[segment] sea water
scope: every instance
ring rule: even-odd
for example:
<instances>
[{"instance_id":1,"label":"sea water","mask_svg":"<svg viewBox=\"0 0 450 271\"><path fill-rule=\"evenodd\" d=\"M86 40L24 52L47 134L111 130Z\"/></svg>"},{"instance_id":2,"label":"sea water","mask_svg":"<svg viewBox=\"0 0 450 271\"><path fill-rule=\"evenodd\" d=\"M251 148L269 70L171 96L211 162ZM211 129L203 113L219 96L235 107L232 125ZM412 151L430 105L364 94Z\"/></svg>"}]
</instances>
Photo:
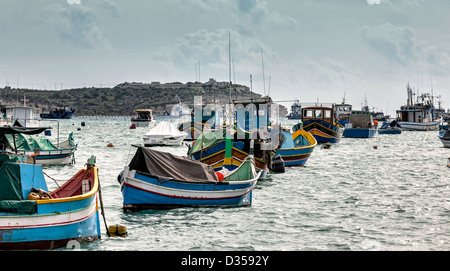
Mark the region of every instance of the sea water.
<instances>
[{"instance_id":1,"label":"sea water","mask_svg":"<svg viewBox=\"0 0 450 271\"><path fill-rule=\"evenodd\" d=\"M91 155L95 155L101 185L107 225L122 224L127 227L128 237L107 237L104 223L101 218L102 239L80 246L81 250L111 251L132 250L161 251L264 250L450 250L450 201L449 176L450 170L447 166L450 149L444 148L438 137L438 131L422 132L403 131L401 135L380 135L367 139L343 138L329 149L325 149L318 145L304 167L286 168L286 172L281 174L270 174L264 179L259 181L253 192L253 204L249 207L219 208L180 208L165 210L148 210L136 212L124 212L122 208L122 196L117 177L133 156L135 149L131 144L143 144L143 135L152 127L129 129L131 123L128 118L96 117L76 117L70 120L58 120L61 140L65 139L71 131L78 146L75 156L76 164L61 166L44 166L44 172L57 181L47 179L49 188L53 189L76 173L86 162ZM188 148L183 145L175 147L154 147L155 149L186 156ZM57 122L51 122L53 128L50 140L55 141L57 130ZM296 121L283 120L283 126L292 126ZM109 142L115 146L108 147Z\"/></svg>"}]
</instances>

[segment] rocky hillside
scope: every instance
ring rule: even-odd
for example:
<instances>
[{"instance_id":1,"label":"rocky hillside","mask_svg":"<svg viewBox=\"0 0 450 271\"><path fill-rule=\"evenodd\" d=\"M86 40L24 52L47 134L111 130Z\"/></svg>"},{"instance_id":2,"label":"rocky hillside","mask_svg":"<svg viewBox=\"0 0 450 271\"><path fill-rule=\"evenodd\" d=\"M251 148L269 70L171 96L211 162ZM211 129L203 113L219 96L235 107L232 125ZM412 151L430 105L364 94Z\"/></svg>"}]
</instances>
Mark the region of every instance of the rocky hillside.
<instances>
[{"instance_id":1,"label":"rocky hillside","mask_svg":"<svg viewBox=\"0 0 450 271\"><path fill-rule=\"evenodd\" d=\"M77 109L76 116L96 115L105 116L130 116L135 114L134 111L139 108L148 108L153 109L155 115L162 115L166 110L170 112L171 106L179 101L190 106L193 102L194 96L202 96L204 104L211 103L215 100L223 104L227 103L229 99L229 88L227 83L221 82L211 81L204 83L197 82L193 83L189 82L185 84L177 82L161 84L159 82L145 83L123 83L111 88L85 88L65 89L56 91L25 89L17 89L8 87L0 88L0 104L5 105L10 105L17 104L17 100L22 105L24 102L24 96L28 106L41 108L44 113L55 107L60 106L64 103ZM257 98L262 96L258 94L251 93L248 87L240 85L232 85L232 99L253 97ZM280 105L283 115L287 115L287 109Z\"/></svg>"}]
</instances>

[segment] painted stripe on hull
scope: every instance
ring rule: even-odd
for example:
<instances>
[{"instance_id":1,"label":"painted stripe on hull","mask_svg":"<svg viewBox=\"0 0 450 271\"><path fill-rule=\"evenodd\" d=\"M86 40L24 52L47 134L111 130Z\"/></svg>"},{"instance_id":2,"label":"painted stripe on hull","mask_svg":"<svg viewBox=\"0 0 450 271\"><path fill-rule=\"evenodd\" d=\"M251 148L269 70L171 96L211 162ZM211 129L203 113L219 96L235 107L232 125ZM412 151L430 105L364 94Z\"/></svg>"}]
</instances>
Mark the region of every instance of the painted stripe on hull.
<instances>
[{"instance_id":1,"label":"painted stripe on hull","mask_svg":"<svg viewBox=\"0 0 450 271\"><path fill-rule=\"evenodd\" d=\"M99 222L99 216L96 204L77 212L69 212L64 214L48 215L29 215L33 217L24 217L19 219L11 220L10 226L0 225L0 249L49 249L66 246L68 240L76 240L80 242L88 242L100 238L101 234Z\"/></svg>"},{"instance_id":2,"label":"painted stripe on hull","mask_svg":"<svg viewBox=\"0 0 450 271\"><path fill-rule=\"evenodd\" d=\"M236 181L236 184L194 184L180 183L172 181L168 181L159 183L151 183L136 178L147 177L137 174L132 178L124 172L125 178L122 187L123 199L124 206L140 204L149 205L172 205L195 206L222 206L251 204L251 192L256 184L258 176L254 179L249 181ZM157 178L151 181L158 182Z\"/></svg>"},{"instance_id":3,"label":"painted stripe on hull","mask_svg":"<svg viewBox=\"0 0 450 271\"><path fill-rule=\"evenodd\" d=\"M424 123L408 122L398 122L400 126L401 126L403 130L414 131L435 131L439 129L439 122Z\"/></svg>"},{"instance_id":4,"label":"painted stripe on hull","mask_svg":"<svg viewBox=\"0 0 450 271\"><path fill-rule=\"evenodd\" d=\"M326 122L318 120L319 121L311 120L310 121L306 121L304 124L304 130L311 133L316 139L319 143L337 143L339 142L343 132L343 129L335 125L332 125Z\"/></svg>"}]
</instances>

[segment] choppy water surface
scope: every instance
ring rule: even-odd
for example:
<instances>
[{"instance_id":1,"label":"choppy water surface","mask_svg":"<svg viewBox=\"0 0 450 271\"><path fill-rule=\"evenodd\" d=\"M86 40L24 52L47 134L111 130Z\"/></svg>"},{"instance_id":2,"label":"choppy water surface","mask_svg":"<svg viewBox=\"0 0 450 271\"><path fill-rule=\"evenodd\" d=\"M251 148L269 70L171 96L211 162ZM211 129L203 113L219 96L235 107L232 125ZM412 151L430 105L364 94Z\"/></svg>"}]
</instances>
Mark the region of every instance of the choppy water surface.
<instances>
[{"instance_id":1,"label":"choppy water surface","mask_svg":"<svg viewBox=\"0 0 450 271\"><path fill-rule=\"evenodd\" d=\"M58 180L67 179L83 166L90 155L96 155L107 222L107 224L126 224L129 235L125 238L107 237L102 220L102 239L82 246L83 250L308 250L450 250L450 202L449 177L450 169L446 166L450 150L443 147L437 136L439 132L404 132L400 135L377 135L370 139L350 139L344 138L330 149L315 148L305 167L287 168L285 174L270 174L266 179L259 181L253 192L253 203L251 207L231 208L183 208L167 210L151 210L136 212L122 212L122 196L117 176L134 154L131 144L143 144L142 137L149 128L129 129L130 121L125 118L76 118L59 121L61 138L73 131L78 147L75 165L44 167L44 172ZM186 156L187 146L155 148ZM57 185L49 180L49 188L54 189ZM288 127L295 122L284 121ZM111 142L115 147L106 147ZM55 128L52 137L56 136Z\"/></svg>"}]
</instances>

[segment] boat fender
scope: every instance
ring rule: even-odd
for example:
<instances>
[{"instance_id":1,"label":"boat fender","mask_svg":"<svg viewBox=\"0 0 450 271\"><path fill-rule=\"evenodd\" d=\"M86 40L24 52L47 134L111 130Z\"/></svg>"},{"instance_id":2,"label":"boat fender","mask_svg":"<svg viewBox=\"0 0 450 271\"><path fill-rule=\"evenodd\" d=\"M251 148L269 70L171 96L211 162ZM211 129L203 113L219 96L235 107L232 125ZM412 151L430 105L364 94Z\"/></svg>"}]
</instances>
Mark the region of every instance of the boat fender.
<instances>
[{"instance_id":1,"label":"boat fender","mask_svg":"<svg viewBox=\"0 0 450 271\"><path fill-rule=\"evenodd\" d=\"M276 173L284 173L285 171L285 165L284 161L280 155L277 155L272 158L272 171Z\"/></svg>"},{"instance_id":2,"label":"boat fender","mask_svg":"<svg viewBox=\"0 0 450 271\"><path fill-rule=\"evenodd\" d=\"M219 182L222 182L224 178L224 174L221 172L217 171L216 173L217 179L218 177Z\"/></svg>"},{"instance_id":3,"label":"boat fender","mask_svg":"<svg viewBox=\"0 0 450 271\"><path fill-rule=\"evenodd\" d=\"M27 197L27 200L43 200L50 199L52 198L50 194L47 192L41 189L39 189L31 188L31 192L30 193Z\"/></svg>"},{"instance_id":4,"label":"boat fender","mask_svg":"<svg viewBox=\"0 0 450 271\"><path fill-rule=\"evenodd\" d=\"M110 236L114 236L125 237L127 236L127 230L125 225L116 224L114 225L110 225L108 228L108 230L110 234Z\"/></svg>"}]
</instances>

